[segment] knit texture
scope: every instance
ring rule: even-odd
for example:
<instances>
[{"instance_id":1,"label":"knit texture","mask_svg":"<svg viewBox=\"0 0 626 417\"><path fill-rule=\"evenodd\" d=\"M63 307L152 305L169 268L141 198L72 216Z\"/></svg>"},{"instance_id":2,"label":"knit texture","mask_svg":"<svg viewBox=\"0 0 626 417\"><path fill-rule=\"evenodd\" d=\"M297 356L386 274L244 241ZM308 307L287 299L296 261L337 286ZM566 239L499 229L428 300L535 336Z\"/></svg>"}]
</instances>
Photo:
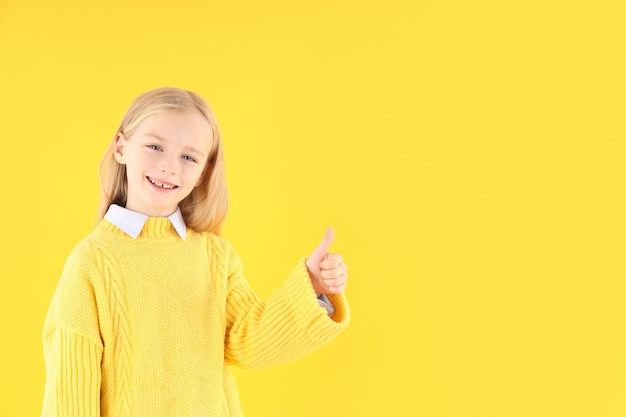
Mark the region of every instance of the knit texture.
<instances>
[{"instance_id":1,"label":"knit texture","mask_svg":"<svg viewBox=\"0 0 626 417\"><path fill-rule=\"evenodd\" d=\"M293 360L332 340L349 323L349 309L344 295L328 297L337 310L332 320L318 303L303 258L281 287L264 302L257 297L244 277L241 262L229 243L216 235L188 230L186 239L182 241L167 218L149 218L135 240L104 219L93 232L77 245L68 258L50 306L44 327L43 340L47 374L42 416L118 417L242 416L239 397L229 366L234 365L246 368L260 368Z\"/></svg>"}]
</instances>

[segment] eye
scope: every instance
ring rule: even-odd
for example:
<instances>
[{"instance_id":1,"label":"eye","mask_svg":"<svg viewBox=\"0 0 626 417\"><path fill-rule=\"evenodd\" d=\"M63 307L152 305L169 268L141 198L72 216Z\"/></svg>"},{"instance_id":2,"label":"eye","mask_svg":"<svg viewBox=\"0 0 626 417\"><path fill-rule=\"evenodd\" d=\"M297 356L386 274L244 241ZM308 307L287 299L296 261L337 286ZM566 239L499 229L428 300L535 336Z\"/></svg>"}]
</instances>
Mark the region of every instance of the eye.
<instances>
[{"instance_id":1,"label":"eye","mask_svg":"<svg viewBox=\"0 0 626 417\"><path fill-rule=\"evenodd\" d=\"M163 149L158 145L150 144L152 145L147 145L147 147L154 150L160 151Z\"/></svg>"},{"instance_id":2,"label":"eye","mask_svg":"<svg viewBox=\"0 0 626 417\"><path fill-rule=\"evenodd\" d=\"M196 159L188 155L184 155L182 158L188 161L193 162L197 162Z\"/></svg>"}]
</instances>

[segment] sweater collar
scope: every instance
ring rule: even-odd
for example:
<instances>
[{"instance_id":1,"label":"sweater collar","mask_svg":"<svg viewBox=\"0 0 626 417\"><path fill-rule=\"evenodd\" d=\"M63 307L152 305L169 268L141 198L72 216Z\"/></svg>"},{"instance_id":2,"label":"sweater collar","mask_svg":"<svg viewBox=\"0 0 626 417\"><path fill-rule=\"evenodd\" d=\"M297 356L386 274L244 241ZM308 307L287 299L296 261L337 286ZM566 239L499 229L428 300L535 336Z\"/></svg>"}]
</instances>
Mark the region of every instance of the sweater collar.
<instances>
[{"instance_id":1,"label":"sweater collar","mask_svg":"<svg viewBox=\"0 0 626 417\"><path fill-rule=\"evenodd\" d=\"M130 210L115 204L111 204L104 217L107 220L133 238L137 238L144 226L149 216L141 213ZM181 212L178 207L174 213L167 217L180 237L184 240L186 236L186 226Z\"/></svg>"}]
</instances>

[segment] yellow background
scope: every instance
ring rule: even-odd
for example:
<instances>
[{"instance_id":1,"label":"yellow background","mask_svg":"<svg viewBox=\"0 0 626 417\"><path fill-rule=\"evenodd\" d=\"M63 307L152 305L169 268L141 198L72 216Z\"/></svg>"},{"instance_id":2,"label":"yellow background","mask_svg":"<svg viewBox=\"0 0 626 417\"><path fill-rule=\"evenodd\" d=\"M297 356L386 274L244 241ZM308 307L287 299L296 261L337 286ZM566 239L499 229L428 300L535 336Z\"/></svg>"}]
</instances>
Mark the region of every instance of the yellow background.
<instances>
[{"instance_id":1,"label":"yellow background","mask_svg":"<svg viewBox=\"0 0 626 417\"><path fill-rule=\"evenodd\" d=\"M296 362L261 371L236 371L245 413L249 416L341 416L386 415L487 417L626 416L626 135L626 33L623 1L516 1L288 0L95 2L3 0L0 4L0 94L2 203L0 207L0 416L37 416L40 410L45 375L40 334L48 303L68 252L93 228L98 196L97 165L131 99L147 89L168 84L196 90L211 102L220 122L225 141L231 208L224 233L243 258L249 280L263 298L277 288L300 256L310 253L329 224L336 228L335 251L342 253L350 267L349 298L354 319L349 329L329 345Z\"/></svg>"}]
</instances>

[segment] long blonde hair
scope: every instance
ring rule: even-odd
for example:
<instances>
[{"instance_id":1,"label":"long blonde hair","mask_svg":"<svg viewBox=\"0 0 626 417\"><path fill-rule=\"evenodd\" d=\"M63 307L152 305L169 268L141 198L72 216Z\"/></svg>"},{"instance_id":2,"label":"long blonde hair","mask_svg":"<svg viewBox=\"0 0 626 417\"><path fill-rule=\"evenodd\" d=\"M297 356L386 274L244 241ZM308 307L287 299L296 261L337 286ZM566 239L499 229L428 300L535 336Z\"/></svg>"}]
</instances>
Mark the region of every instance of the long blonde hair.
<instances>
[{"instance_id":1,"label":"long blonde hair","mask_svg":"<svg viewBox=\"0 0 626 417\"><path fill-rule=\"evenodd\" d=\"M199 94L173 87L162 87L143 93L132 102L123 119L100 164L101 199L98 214L98 220L102 219L111 204L126 206L128 188L125 165L118 163L114 156L117 137L122 133L128 140L145 118L153 114L166 111L180 112L199 111L208 121L212 130L213 142L202 176L201 183L184 199L178 204L187 226L198 232L211 232L219 234L228 209L228 197L224 167L223 146L216 118L207 102Z\"/></svg>"}]
</instances>

